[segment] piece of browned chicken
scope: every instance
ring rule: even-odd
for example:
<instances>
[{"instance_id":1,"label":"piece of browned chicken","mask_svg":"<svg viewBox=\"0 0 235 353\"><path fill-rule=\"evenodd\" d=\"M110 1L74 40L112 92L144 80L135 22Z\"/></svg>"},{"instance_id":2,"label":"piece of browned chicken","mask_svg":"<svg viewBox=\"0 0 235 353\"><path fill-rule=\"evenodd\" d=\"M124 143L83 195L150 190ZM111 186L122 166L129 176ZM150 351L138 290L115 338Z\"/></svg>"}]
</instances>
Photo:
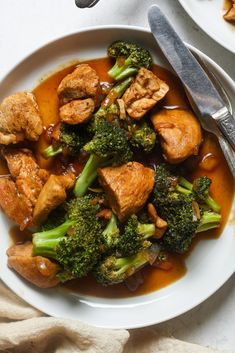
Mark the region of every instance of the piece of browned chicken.
<instances>
[{"instance_id":1,"label":"piece of browned chicken","mask_svg":"<svg viewBox=\"0 0 235 353\"><path fill-rule=\"evenodd\" d=\"M32 251L33 247L32 243L28 242L26 243L12 246L7 250L8 260L8 266L13 269L24 278L35 285L41 288L48 288L56 286L59 282L56 276L59 269L58 265L53 262L45 257L37 256L32 256Z\"/></svg>"},{"instance_id":2,"label":"piece of browned chicken","mask_svg":"<svg viewBox=\"0 0 235 353\"><path fill-rule=\"evenodd\" d=\"M231 4L231 8L228 10L224 16L224 18L225 20L235 24L235 1L233 0L233 4Z\"/></svg>"},{"instance_id":3,"label":"piece of browned chicken","mask_svg":"<svg viewBox=\"0 0 235 353\"><path fill-rule=\"evenodd\" d=\"M75 182L75 175L72 173L65 175L50 175L47 181L43 187L40 193L35 206L33 216L33 224L39 224L46 220L50 212L66 200L67 195L66 191L71 188L72 188Z\"/></svg>"},{"instance_id":4,"label":"piece of browned chicken","mask_svg":"<svg viewBox=\"0 0 235 353\"><path fill-rule=\"evenodd\" d=\"M141 68L138 73L134 81L124 94L122 98L124 100L127 112L131 118L138 120L142 118L147 112L149 110L155 106L157 102L165 96L169 89L168 85L163 81L158 78L153 72L148 70L145 68Z\"/></svg>"},{"instance_id":5,"label":"piece of browned chicken","mask_svg":"<svg viewBox=\"0 0 235 353\"><path fill-rule=\"evenodd\" d=\"M152 169L148 168L137 162L130 162L126 164L118 167L108 167L99 169L98 173L100 182L103 187L108 199L110 205L113 211L118 217L120 221L124 221L129 216L138 212L144 205L154 186L154 177L155 173Z\"/></svg>"},{"instance_id":6,"label":"piece of browned chicken","mask_svg":"<svg viewBox=\"0 0 235 353\"><path fill-rule=\"evenodd\" d=\"M40 169L31 151L27 149L6 148L3 152L3 155L6 160L12 177L4 177L0 178L0 206L9 217L10 218L20 225L21 231L32 224L32 213L42 188L46 181L49 175L47 171L43 169Z\"/></svg>"},{"instance_id":7,"label":"piece of browned chicken","mask_svg":"<svg viewBox=\"0 0 235 353\"><path fill-rule=\"evenodd\" d=\"M94 113L95 105L94 100L90 98L86 98L88 99L78 100L74 100L64 105L60 108L60 117L62 121L68 124L79 124L87 122L92 116L93 111Z\"/></svg>"},{"instance_id":8,"label":"piece of browned chicken","mask_svg":"<svg viewBox=\"0 0 235 353\"><path fill-rule=\"evenodd\" d=\"M17 143L25 139L33 141L37 141L43 130L42 122L38 106L34 96L32 93L23 92L19 92L8 97L4 99L0 106L0 143L6 145L13 143Z\"/></svg>"},{"instance_id":9,"label":"piece of browned chicken","mask_svg":"<svg viewBox=\"0 0 235 353\"><path fill-rule=\"evenodd\" d=\"M168 109L164 109L160 111L153 114L151 118L155 131L159 134L164 157L169 163L176 164L181 162L190 156L198 154L200 145L202 141L202 136L201 127L199 122L195 116L190 112L186 110L178 109L166 110Z\"/></svg>"},{"instance_id":10,"label":"piece of browned chicken","mask_svg":"<svg viewBox=\"0 0 235 353\"><path fill-rule=\"evenodd\" d=\"M57 91L61 105L63 105L71 101L71 100L89 98L93 98L95 101L100 91L100 81L98 76L95 70L91 68L88 64L81 64L70 74L64 77L59 86Z\"/></svg>"}]
</instances>

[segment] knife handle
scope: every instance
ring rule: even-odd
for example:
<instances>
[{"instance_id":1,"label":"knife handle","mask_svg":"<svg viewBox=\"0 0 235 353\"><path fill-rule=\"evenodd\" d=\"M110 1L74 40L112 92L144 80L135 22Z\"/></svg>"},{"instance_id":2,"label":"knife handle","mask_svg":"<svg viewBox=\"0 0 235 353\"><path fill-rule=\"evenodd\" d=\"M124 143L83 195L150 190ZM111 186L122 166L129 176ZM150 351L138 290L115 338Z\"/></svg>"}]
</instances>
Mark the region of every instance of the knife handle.
<instances>
[{"instance_id":1,"label":"knife handle","mask_svg":"<svg viewBox=\"0 0 235 353\"><path fill-rule=\"evenodd\" d=\"M232 174L234 179L235 179L235 155L230 145L229 144L225 139L221 133L219 133L218 138L220 146L224 154L226 160L228 164L230 170Z\"/></svg>"},{"instance_id":2,"label":"knife handle","mask_svg":"<svg viewBox=\"0 0 235 353\"><path fill-rule=\"evenodd\" d=\"M228 141L235 152L235 120L228 110L226 109L228 108L223 108L223 109L215 114L214 114L213 118L215 118L218 126L220 130L224 136Z\"/></svg>"}]
</instances>

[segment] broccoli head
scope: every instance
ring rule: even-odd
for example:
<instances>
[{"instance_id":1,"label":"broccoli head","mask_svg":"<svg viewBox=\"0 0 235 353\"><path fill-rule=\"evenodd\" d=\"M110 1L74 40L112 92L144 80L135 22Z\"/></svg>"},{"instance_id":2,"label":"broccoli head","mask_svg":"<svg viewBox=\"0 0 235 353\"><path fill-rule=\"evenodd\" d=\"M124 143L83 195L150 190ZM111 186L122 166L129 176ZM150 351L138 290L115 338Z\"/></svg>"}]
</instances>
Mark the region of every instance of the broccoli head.
<instances>
[{"instance_id":1,"label":"broccoli head","mask_svg":"<svg viewBox=\"0 0 235 353\"><path fill-rule=\"evenodd\" d=\"M209 194L209 190L212 182L207 176L203 176L194 180L193 185L193 191L195 199L200 203L206 203L212 210L216 212L220 212L221 208Z\"/></svg>"},{"instance_id":2,"label":"broccoli head","mask_svg":"<svg viewBox=\"0 0 235 353\"><path fill-rule=\"evenodd\" d=\"M164 164L160 164L156 166L155 175L155 183L153 195L154 195L154 202L158 205L165 204L166 199L171 193L174 189L176 184L177 184L177 177L176 177L172 175L168 166Z\"/></svg>"},{"instance_id":3,"label":"broccoli head","mask_svg":"<svg viewBox=\"0 0 235 353\"><path fill-rule=\"evenodd\" d=\"M92 140L87 143L84 147L84 150L90 154L94 154L101 159L106 160L105 164L120 165L130 161L132 157L132 153L129 147L127 136L126 132L122 129L106 121L99 121L101 122L97 125L96 132Z\"/></svg>"},{"instance_id":4,"label":"broccoli head","mask_svg":"<svg viewBox=\"0 0 235 353\"><path fill-rule=\"evenodd\" d=\"M150 69L152 65L152 58L148 50L144 49L138 45L133 43L129 43L124 41L117 41L112 43L108 49L108 56L117 60L114 65L108 72L109 76L118 81L137 73L140 68L143 67Z\"/></svg>"},{"instance_id":5,"label":"broccoli head","mask_svg":"<svg viewBox=\"0 0 235 353\"><path fill-rule=\"evenodd\" d=\"M129 146L126 132L122 129L106 121L101 119L97 125L95 134L92 140L87 143L84 147L84 150L90 154L90 156L81 174L77 180L74 191L75 195L79 197L85 195L89 186L91 185L97 176L97 169L102 166L109 165L121 165L131 160L133 155L131 150Z\"/></svg>"},{"instance_id":6,"label":"broccoli head","mask_svg":"<svg viewBox=\"0 0 235 353\"><path fill-rule=\"evenodd\" d=\"M183 193L188 194L192 193L195 200L200 204L205 204L215 212L218 213L220 212L221 208L217 203L209 194L209 190L212 182L211 179L206 176L201 176L194 180L192 185L189 181L182 177L179 178L178 183L178 190L179 190Z\"/></svg>"},{"instance_id":7,"label":"broccoli head","mask_svg":"<svg viewBox=\"0 0 235 353\"><path fill-rule=\"evenodd\" d=\"M142 249L147 248L152 244L147 239L153 236L155 232L155 225L150 223L151 224L143 224L139 222L136 215L132 215L128 220L125 226L123 232L119 236L116 243L116 248L117 252L124 256L130 256L135 254Z\"/></svg>"},{"instance_id":8,"label":"broccoli head","mask_svg":"<svg viewBox=\"0 0 235 353\"><path fill-rule=\"evenodd\" d=\"M154 245L146 249L140 250L137 254L127 257L122 257L122 258L112 255L109 256L100 262L94 269L94 276L98 282L105 286L117 284L122 282L142 268L148 264L154 262L158 254L158 248L156 249Z\"/></svg>"},{"instance_id":9,"label":"broccoli head","mask_svg":"<svg viewBox=\"0 0 235 353\"><path fill-rule=\"evenodd\" d=\"M178 178L171 174L170 170L164 165L159 165L156 169L156 182L154 190L154 203L160 217L164 219L167 223L168 227L162 238L162 242L167 249L177 253L185 253L189 248L193 239L197 233L206 230L216 228L220 225L221 217L219 213L213 211L213 208L206 210L204 206L207 202L207 198L204 199L205 203L203 204L199 203L197 194L193 191L193 185L189 181L182 177Z\"/></svg>"},{"instance_id":10,"label":"broccoli head","mask_svg":"<svg viewBox=\"0 0 235 353\"><path fill-rule=\"evenodd\" d=\"M131 143L134 147L142 149L143 151L147 153L151 151L154 147L156 142L156 134L154 130L149 126L148 127L147 123L143 123L137 130L135 130L130 141Z\"/></svg>"},{"instance_id":11,"label":"broccoli head","mask_svg":"<svg viewBox=\"0 0 235 353\"><path fill-rule=\"evenodd\" d=\"M162 240L165 247L169 250L178 253L182 253L186 252L189 248L191 244L192 240L196 234L196 231L199 224L199 220L194 215L194 211L192 205L192 201L193 201L191 196L183 195L176 193L171 193L173 194L168 196L164 204L162 203L160 207L156 205L157 211L160 217L164 219L167 223L167 229L163 236Z\"/></svg>"},{"instance_id":12,"label":"broccoli head","mask_svg":"<svg viewBox=\"0 0 235 353\"><path fill-rule=\"evenodd\" d=\"M86 276L88 272L92 269L99 259L100 254L101 236L103 228L101 223L96 215L100 209L100 205L93 202L93 196L88 195L81 198L73 199L66 204L66 219L64 223L53 229L36 233L33 236L33 255L39 255L55 259L59 263L61 270L58 274L59 279L63 282L75 278L80 278Z\"/></svg>"},{"instance_id":13,"label":"broccoli head","mask_svg":"<svg viewBox=\"0 0 235 353\"><path fill-rule=\"evenodd\" d=\"M70 125L63 123L61 123L60 128L60 137L59 142L54 145L53 144L48 147L43 151L43 155L45 158L49 158L57 155L63 153L74 156L76 156L85 144L87 141L85 128L78 125Z\"/></svg>"}]
</instances>

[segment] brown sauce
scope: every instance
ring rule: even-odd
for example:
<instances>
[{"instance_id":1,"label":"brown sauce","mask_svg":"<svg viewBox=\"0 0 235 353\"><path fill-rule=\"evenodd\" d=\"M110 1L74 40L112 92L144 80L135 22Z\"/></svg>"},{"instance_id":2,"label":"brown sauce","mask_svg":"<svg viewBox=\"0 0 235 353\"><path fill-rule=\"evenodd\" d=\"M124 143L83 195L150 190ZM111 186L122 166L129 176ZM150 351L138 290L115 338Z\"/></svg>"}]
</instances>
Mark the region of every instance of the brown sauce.
<instances>
[{"instance_id":1,"label":"brown sauce","mask_svg":"<svg viewBox=\"0 0 235 353\"><path fill-rule=\"evenodd\" d=\"M21 244L32 240L32 232L26 229L22 231L21 231L17 225L12 227L11 228L9 232L11 240L13 244Z\"/></svg>"},{"instance_id":2,"label":"brown sauce","mask_svg":"<svg viewBox=\"0 0 235 353\"><path fill-rule=\"evenodd\" d=\"M90 276L84 279L72 281L66 285L66 288L83 293L95 296L104 297L125 297L145 294L168 285L182 277L186 272L186 268L184 260L185 256L174 255L170 255L170 260L173 264L172 269L167 271L152 267L146 267L142 272L144 279L144 283L133 293L128 290L125 285L122 284L109 287L104 287L100 285ZM217 166L212 172L206 171L199 167L190 175L187 176L193 178L200 175L207 175L213 180L211 191L212 195L215 199L222 207L222 214L223 220L220 229L207 232L196 237L192 249L200 239L208 239L218 237L227 221L232 204L234 187L232 177L217 141L212 135L205 134L204 139L196 165L208 154L214 155L217 161ZM45 129L51 124L56 124L59 120L59 104L56 91L59 84L63 77L72 71L76 65L73 65L54 74L40 84L33 92L35 94L42 116ZM175 107L190 109L189 104L183 89L178 79L171 73L165 69L154 65L153 71L170 86L170 91L160 104L171 109ZM108 58L93 60L86 62L95 69L100 77L101 82L112 82L106 73L110 67L111 63ZM36 153L40 166L51 170L55 169L54 161L47 161L41 157L41 153L48 143L45 132L40 138L36 146ZM30 234L24 234L15 228L10 231L13 242L23 242L30 238ZM7 171L5 164L0 159L0 174L5 174ZM76 160L75 167L80 172L82 167L80 162Z\"/></svg>"}]
</instances>

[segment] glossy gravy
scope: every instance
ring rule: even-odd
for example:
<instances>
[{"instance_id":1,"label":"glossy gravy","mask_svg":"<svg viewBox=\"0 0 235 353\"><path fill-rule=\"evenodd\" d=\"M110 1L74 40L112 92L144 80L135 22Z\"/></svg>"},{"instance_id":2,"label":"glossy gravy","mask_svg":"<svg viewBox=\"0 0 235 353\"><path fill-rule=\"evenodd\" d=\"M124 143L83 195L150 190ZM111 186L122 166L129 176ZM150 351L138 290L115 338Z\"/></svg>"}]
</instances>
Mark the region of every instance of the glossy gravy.
<instances>
[{"instance_id":1,"label":"glossy gravy","mask_svg":"<svg viewBox=\"0 0 235 353\"><path fill-rule=\"evenodd\" d=\"M234 189L233 180L216 139L212 136L208 134L204 134L204 141L201 147L199 156L193 160L194 172L188 175L189 178L201 175L208 175L213 181L211 191L212 195L215 199L222 207L222 214L223 220L220 229L207 232L196 237L192 247L193 248L199 240L207 238L215 238L219 236L227 220L231 207ZM148 293L165 286L179 279L186 273L185 256L175 255L169 255L173 265L171 269L167 271L149 266L142 270L142 274L144 278L144 282L135 292L131 292L124 284L117 285L109 287L104 287L99 284L90 276L84 279L71 281L65 287L74 291L100 297L125 297L144 294ZM57 88L62 78L73 70L75 66L75 64L54 74L44 81L33 91L39 105L45 130L36 145L35 151L39 163L42 168L46 168L58 173L63 169L61 162L43 159L41 153L47 145L46 132L46 128L51 124L56 124L59 120L58 112L59 104L57 96ZM168 108L177 107L188 109L190 108L182 86L176 77L171 73L165 69L154 65L153 71L170 86L170 90L166 97L161 101L161 105ZM96 70L102 82L111 82L107 72L111 65L110 59L107 58L88 61L86 62ZM217 165L213 171L209 172L200 167L200 163L205 156L216 159ZM20 232L18 228L14 227L11 231L12 238L15 243L24 241L29 239L30 235L26 232ZM8 171L5 163L1 159L0 164L0 174L6 174ZM82 168L82 163L78 159L74 165L78 175Z\"/></svg>"}]
</instances>

